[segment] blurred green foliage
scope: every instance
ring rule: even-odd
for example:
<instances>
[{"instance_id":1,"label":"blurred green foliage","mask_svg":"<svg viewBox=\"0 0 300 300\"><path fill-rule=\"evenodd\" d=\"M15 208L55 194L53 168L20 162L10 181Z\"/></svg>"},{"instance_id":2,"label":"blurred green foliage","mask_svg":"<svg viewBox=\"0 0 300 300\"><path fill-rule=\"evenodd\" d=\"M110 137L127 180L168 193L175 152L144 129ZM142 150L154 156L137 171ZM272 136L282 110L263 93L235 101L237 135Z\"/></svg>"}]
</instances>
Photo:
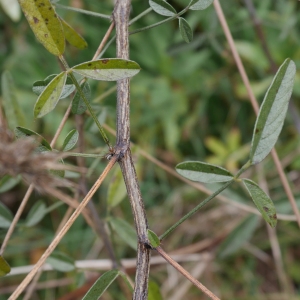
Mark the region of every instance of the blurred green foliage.
<instances>
[{"instance_id":1,"label":"blurred green foliage","mask_svg":"<svg viewBox=\"0 0 300 300\"><path fill-rule=\"evenodd\" d=\"M130 36L130 58L141 65L142 71L131 80L131 139L136 145L172 167L183 160L199 160L219 164L233 171L245 163L250 145L255 116L212 5L206 11L190 11L183 16L193 28L194 40L187 45L182 39L176 20L150 30ZM10 71L14 80L16 97L25 117L25 126L39 133L49 142L53 136L71 99L62 99L53 112L41 119L33 119L33 108L37 97L31 90L33 82L60 72L59 62L37 42L24 17L19 22L14 22L0 9L0 72ZM282 292L273 262L266 263L245 246L231 251L228 257L220 258L208 266L203 277L203 283L221 295L223 299L279 299L271 296ZM140 156L137 149L134 153L143 196L151 229L158 234L162 233L183 215L204 199L205 195L182 183ZM298 1L264 1L254 0L254 4L264 32L266 41L275 63L279 65L289 56L300 68L300 10ZM210 241L210 247L201 249L214 252L230 232L245 232L236 228L242 223L245 227L245 213L216 200L177 229L176 233L164 241L163 247L170 251L204 240ZM227 0L221 3L256 96L261 101L273 77L270 64L256 34L244 1ZM55 199L36 193L30 199L24 216L5 253L5 257L12 267L34 263L52 239L55 231L67 208L62 206L46 215L38 225L29 229L22 225L33 204L43 198L49 207ZM81 51L68 44L65 56L70 66L91 60L109 25L109 21L57 8L57 12L85 38L89 47ZM299 173L300 169L298 119L289 114L276 147L289 177L295 196L299 195ZM293 295L300 295L299 232L295 222L279 221L277 232L289 285L293 288ZM96 252L98 242L93 232L80 216L58 247L59 251L66 253L75 260L85 259L93 249L99 258L106 257L105 251ZM92 103L101 120L114 128L116 107L115 92L100 101L92 102L116 84L109 82L98 82L90 80ZM269 184L269 191L279 213L291 214L291 209L280 183L273 162L268 157L264 164L265 175ZM108 218L107 210L113 216L133 225L130 205L127 200L108 210L106 202L109 179L93 198L101 218ZM272 252L266 226L258 218L256 231L252 219L248 243L258 251L263 251L272 262ZM86 152L106 151L100 135L88 116L84 114L85 126L84 136ZM60 0L63 5L78 5L87 10L110 14L112 10L112 1ZM26 190L26 185L19 183L10 191L0 194L1 200L14 213ZM73 279L71 286L58 288L53 291L45 290L37 291L39 299L56 299L79 286ZM135 251L112 231L112 237L118 257L135 257ZM131 31L160 21L164 18L152 12L131 26ZM251 201L244 191L234 186L228 191L230 199L251 205ZM86 165L95 169L88 179L89 188L106 163L87 158ZM69 131L75 128L75 118L72 114L66 124L55 148L61 149L65 137ZM132 18L149 7L146 0L132 0ZM300 84L300 73L298 71L293 96L294 112L299 112ZM161 286L168 276L165 268L151 270L151 275ZM20 282L20 276L3 278L0 286L12 286ZM41 281L65 277L64 273L54 272L42 274ZM179 12L188 4L188 0L169 1ZM192 287L186 299L205 299ZM122 299L117 286L108 290L113 299ZM115 46L111 45L103 57L115 57ZM0 240L5 237L6 229L0 229ZM70 158L67 163L76 164L76 159ZM73 278L75 273L68 273L66 277ZM231 239L238 240L238 236L230 235ZM0 295L0 299L7 299L7 295ZM71 178L77 174L67 172ZM215 186L209 185L210 189L215 190Z\"/></svg>"}]
</instances>

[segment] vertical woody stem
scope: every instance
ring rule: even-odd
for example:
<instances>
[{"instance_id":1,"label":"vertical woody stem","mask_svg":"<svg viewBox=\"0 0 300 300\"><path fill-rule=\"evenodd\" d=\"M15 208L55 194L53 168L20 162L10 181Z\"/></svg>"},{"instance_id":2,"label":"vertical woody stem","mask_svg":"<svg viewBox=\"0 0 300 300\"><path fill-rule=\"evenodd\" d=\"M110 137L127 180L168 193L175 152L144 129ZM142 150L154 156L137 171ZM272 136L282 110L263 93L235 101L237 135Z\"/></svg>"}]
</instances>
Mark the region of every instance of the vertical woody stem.
<instances>
[{"instance_id":1,"label":"vertical woody stem","mask_svg":"<svg viewBox=\"0 0 300 300\"><path fill-rule=\"evenodd\" d=\"M148 245L147 230L148 226L144 206L134 165L132 159L130 148L130 94L129 79L124 79L117 82L117 137L116 152L121 154L119 162L127 190L134 218L138 239L137 267L135 281L133 300L147 300L148 286L150 251ZM117 0L113 14L116 30L116 35L117 57L124 59L129 59L129 39L128 26L131 0Z\"/></svg>"}]
</instances>

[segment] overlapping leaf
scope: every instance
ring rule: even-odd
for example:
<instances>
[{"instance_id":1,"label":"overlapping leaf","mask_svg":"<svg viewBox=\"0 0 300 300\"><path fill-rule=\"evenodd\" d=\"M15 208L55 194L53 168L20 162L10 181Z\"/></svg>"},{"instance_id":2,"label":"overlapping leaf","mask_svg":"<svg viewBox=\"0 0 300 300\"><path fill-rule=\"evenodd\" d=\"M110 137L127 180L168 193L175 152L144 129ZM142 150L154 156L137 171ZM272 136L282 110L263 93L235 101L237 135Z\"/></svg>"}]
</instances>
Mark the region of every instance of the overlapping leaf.
<instances>
[{"instance_id":1,"label":"overlapping leaf","mask_svg":"<svg viewBox=\"0 0 300 300\"><path fill-rule=\"evenodd\" d=\"M74 72L75 72L86 77L98 80L109 81L115 81L126 78L131 77L137 74L140 70L140 66L136 62L128 60L111 58L109 59L102 59L83 63L72 68Z\"/></svg>"},{"instance_id":2,"label":"overlapping leaf","mask_svg":"<svg viewBox=\"0 0 300 300\"><path fill-rule=\"evenodd\" d=\"M53 110L57 104L62 94L63 88L65 84L67 76L66 72L62 72L53 79L51 81L43 91L38 98L35 105L34 110L34 117L39 118L47 114Z\"/></svg>"},{"instance_id":3,"label":"overlapping leaf","mask_svg":"<svg viewBox=\"0 0 300 300\"><path fill-rule=\"evenodd\" d=\"M188 161L186 162L180 163L176 166L176 170L179 174L188 179L193 181L197 181L205 183L209 183L224 182L229 181L233 179L233 175L227 170L221 167L214 165L202 162L194 161Z\"/></svg>"},{"instance_id":4,"label":"overlapping leaf","mask_svg":"<svg viewBox=\"0 0 300 300\"><path fill-rule=\"evenodd\" d=\"M191 3L191 5L189 9L192 10L203 10L205 9L213 3L213 0L192 0Z\"/></svg>"},{"instance_id":5,"label":"overlapping leaf","mask_svg":"<svg viewBox=\"0 0 300 300\"><path fill-rule=\"evenodd\" d=\"M48 211L47 212L47 207L45 203L41 200L34 203L34 204L31 208L27 216L25 221L25 225L26 227L30 227L34 226L40 222L44 217Z\"/></svg>"},{"instance_id":6,"label":"overlapping leaf","mask_svg":"<svg viewBox=\"0 0 300 300\"><path fill-rule=\"evenodd\" d=\"M275 227L277 223L277 218L276 211L274 205L272 201L266 193L254 182L248 179L243 179L243 182L251 197L257 208L260 212L265 220L265 221L269 223L271 227Z\"/></svg>"},{"instance_id":7,"label":"overlapping leaf","mask_svg":"<svg viewBox=\"0 0 300 300\"><path fill-rule=\"evenodd\" d=\"M49 0L19 0L20 5L28 21L30 26L36 37L44 46L49 52L57 56L61 56L64 52L65 46L65 40L63 31L61 23L54 9L54 8Z\"/></svg>"},{"instance_id":8,"label":"overlapping leaf","mask_svg":"<svg viewBox=\"0 0 300 300\"><path fill-rule=\"evenodd\" d=\"M5 205L0 202L0 228L9 228L11 223L13 219L13 216L11 212Z\"/></svg>"},{"instance_id":9,"label":"overlapping leaf","mask_svg":"<svg viewBox=\"0 0 300 300\"><path fill-rule=\"evenodd\" d=\"M181 35L183 39L186 43L190 43L193 39L193 32L187 21L184 18L180 17L179 20L179 27Z\"/></svg>"},{"instance_id":10,"label":"overlapping leaf","mask_svg":"<svg viewBox=\"0 0 300 300\"><path fill-rule=\"evenodd\" d=\"M164 16L169 16L169 17L173 16L177 13L175 9L167 2L163 0L150 0L149 3L150 7L157 13Z\"/></svg>"},{"instance_id":11,"label":"overlapping leaf","mask_svg":"<svg viewBox=\"0 0 300 300\"><path fill-rule=\"evenodd\" d=\"M268 155L275 144L281 131L288 107L290 97L292 92L296 70L295 63L289 59L286 59L277 72L266 94L258 115L254 129L250 154L250 160L252 164L256 164L263 160Z\"/></svg>"},{"instance_id":12,"label":"overlapping leaf","mask_svg":"<svg viewBox=\"0 0 300 300\"><path fill-rule=\"evenodd\" d=\"M74 260L65 254L57 251L57 252L52 253L47 259L47 261L55 270L63 272L67 272L71 271L75 269L75 264Z\"/></svg>"},{"instance_id":13,"label":"overlapping leaf","mask_svg":"<svg viewBox=\"0 0 300 300\"><path fill-rule=\"evenodd\" d=\"M76 114L80 114L79 115L85 112L87 108L87 107L84 101L81 97L79 92L77 91L73 99L72 104L72 113ZM90 102L91 96L91 92L90 87L87 81L86 81L81 85L81 89L86 99Z\"/></svg>"},{"instance_id":14,"label":"overlapping leaf","mask_svg":"<svg viewBox=\"0 0 300 300\"><path fill-rule=\"evenodd\" d=\"M9 273L10 273L11 269L9 265L3 257L4 256L0 255L0 277L2 277Z\"/></svg>"},{"instance_id":15,"label":"overlapping leaf","mask_svg":"<svg viewBox=\"0 0 300 300\"><path fill-rule=\"evenodd\" d=\"M77 130L76 129L72 129L67 135L63 143L62 150L63 151L68 151L72 149L76 144L78 140L79 134Z\"/></svg>"}]
</instances>

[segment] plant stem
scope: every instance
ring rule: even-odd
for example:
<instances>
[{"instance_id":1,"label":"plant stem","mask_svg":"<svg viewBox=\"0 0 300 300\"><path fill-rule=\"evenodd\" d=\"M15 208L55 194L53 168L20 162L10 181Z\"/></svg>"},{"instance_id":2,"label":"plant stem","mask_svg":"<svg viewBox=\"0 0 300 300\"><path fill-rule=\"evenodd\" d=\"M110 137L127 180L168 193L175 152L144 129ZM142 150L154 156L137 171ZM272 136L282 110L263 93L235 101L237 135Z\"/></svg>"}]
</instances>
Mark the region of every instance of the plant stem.
<instances>
[{"instance_id":1,"label":"plant stem","mask_svg":"<svg viewBox=\"0 0 300 300\"><path fill-rule=\"evenodd\" d=\"M93 110L92 107L87 99L84 94L80 86L75 77L71 68L70 69L66 61L63 56L59 56L59 58L62 63L68 72L68 74L70 77L78 92L83 100L89 111L93 119L96 124L103 139L105 143L106 143L110 150L114 149L113 148L110 143L108 137L107 137L105 132Z\"/></svg>"},{"instance_id":2,"label":"plant stem","mask_svg":"<svg viewBox=\"0 0 300 300\"><path fill-rule=\"evenodd\" d=\"M111 19L111 16L109 15L102 14L90 11L85 10L78 8L67 6L59 4L55 4L55 8L56 7L67 10L76 11L76 12L89 15L106 19Z\"/></svg>"},{"instance_id":3,"label":"plant stem","mask_svg":"<svg viewBox=\"0 0 300 300\"><path fill-rule=\"evenodd\" d=\"M233 180L226 182L224 185L199 204L192 210L183 217L171 227L164 233L158 238L161 240L162 240L167 236L174 230L182 223L187 219L193 215L201 208L214 198L229 186L234 180Z\"/></svg>"}]
</instances>

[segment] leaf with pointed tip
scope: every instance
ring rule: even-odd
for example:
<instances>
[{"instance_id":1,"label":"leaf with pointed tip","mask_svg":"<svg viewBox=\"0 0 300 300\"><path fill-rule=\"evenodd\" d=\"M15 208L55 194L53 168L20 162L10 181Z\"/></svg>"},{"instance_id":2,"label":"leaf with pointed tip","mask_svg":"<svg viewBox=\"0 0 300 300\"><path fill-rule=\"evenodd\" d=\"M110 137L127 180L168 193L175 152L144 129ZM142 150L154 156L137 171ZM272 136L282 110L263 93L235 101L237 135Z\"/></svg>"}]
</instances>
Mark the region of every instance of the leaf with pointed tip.
<instances>
[{"instance_id":1,"label":"leaf with pointed tip","mask_svg":"<svg viewBox=\"0 0 300 300\"><path fill-rule=\"evenodd\" d=\"M5 13L15 22L19 21L21 17L21 13L20 6L17 0L0 0L0 3Z\"/></svg>"},{"instance_id":2,"label":"leaf with pointed tip","mask_svg":"<svg viewBox=\"0 0 300 300\"><path fill-rule=\"evenodd\" d=\"M149 283L148 296L148 300L163 300L160 290L160 288L156 282L150 280Z\"/></svg>"},{"instance_id":3,"label":"leaf with pointed tip","mask_svg":"<svg viewBox=\"0 0 300 300\"><path fill-rule=\"evenodd\" d=\"M9 265L3 257L4 256L0 255L0 277L2 277L9 273L10 273L11 269Z\"/></svg>"},{"instance_id":4,"label":"leaf with pointed tip","mask_svg":"<svg viewBox=\"0 0 300 300\"><path fill-rule=\"evenodd\" d=\"M13 216L11 212L5 205L0 202L0 228L9 228L11 223L13 219Z\"/></svg>"},{"instance_id":5,"label":"leaf with pointed tip","mask_svg":"<svg viewBox=\"0 0 300 300\"><path fill-rule=\"evenodd\" d=\"M39 146L37 147L37 151L40 152L48 151L52 151L52 147L50 145L42 136L35 132L29 129L22 127L16 127L15 130L15 134L17 139L31 136L38 138L37 139L38 144L39 142Z\"/></svg>"},{"instance_id":6,"label":"leaf with pointed tip","mask_svg":"<svg viewBox=\"0 0 300 300\"><path fill-rule=\"evenodd\" d=\"M65 36L66 40L73 46L79 49L83 49L87 48L88 44L80 34L76 32L76 30L71 27L66 21L61 18L60 17L61 24L62 22L63 29Z\"/></svg>"},{"instance_id":7,"label":"leaf with pointed tip","mask_svg":"<svg viewBox=\"0 0 300 300\"><path fill-rule=\"evenodd\" d=\"M77 73L86 77L98 80L109 81L115 81L126 78L131 77L137 74L140 70L140 66L136 62L128 60L121 59L117 59L113 58L114 59L104 59L82 63L72 68L73 71Z\"/></svg>"},{"instance_id":8,"label":"leaf with pointed tip","mask_svg":"<svg viewBox=\"0 0 300 300\"><path fill-rule=\"evenodd\" d=\"M118 218L109 218L109 221L113 229L124 242L135 250L136 250L137 246L137 239L136 232L130 224L126 221L122 219Z\"/></svg>"},{"instance_id":9,"label":"leaf with pointed tip","mask_svg":"<svg viewBox=\"0 0 300 300\"><path fill-rule=\"evenodd\" d=\"M173 16L177 13L175 9L167 2L163 0L149 0L149 4L152 9L157 13L164 16L169 16L169 17Z\"/></svg>"},{"instance_id":10,"label":"leaf with pointed tip","mask_svg":"<svg viewBox=\"0 0 300 300\"><path fill-rule=\"evenodd\" d=\"M258 115L254 129L251 146L250 157L251 164L256 164L263 160L270 152L274 146L282 129L292 91L293 90L294 80L296 72L296 67L294 62L290 59L286 59L277 72L266 94Z\"/></svg>"},{"instance_id":11,"label":"leaf with pointed tip","mask_svg":"<svg viewBox=\"0 0 300 300\"><path fill-rule=\"evenodd\" d=\"M68 151L72 149L76 144L78 140L79 134L77 130L76 129L72 129L67 135L63 143L62 150L63 151Z\"/></svg>"},{"instance_id":12,"label":"leaf with pointed tip","mask_svg":"<svg viewBox=\"0 0 300 300\"><path fill-rule=\"evenodd\" d=\"M47 213L48 212L47 209L46 204L41 200L39 200L32 206L26 218L25 223L24 225L27 227L32 227L39 223L44 217Z\"/></svg>"},{"instance_id":13,"label":"leaf with pointed tip","mask_svg":"<svg viewBox=\"0 0 300 300\"><path fill-rule=\"evenodd\" d=\"M69 272L74 270L75 268L75 264L74 260L67 255L61 252L56 251L51 254L52 255L48 257L46 261L52 266L55 270L63 272Z\"/></svg>"},{"instance_id":14,"label":"leaf with pointed tip","mask_svg":"<svg viewBox=\"0 0 300 300\"><path fill-rule=\"evenodd\" d=\"M62 72L53 79L51 81L40 95L37 100L34 109L34 116L35 118L39 118L47 114L53 110L57 104L61 96L66 80L67 76L66 72Z\"/></svg>"},{"instance_id":15,"label":"leaf with pointed tip","mask_svg":"<svg viewBox=\"0 0 300 300\"><path fill-rule=\"evenodd\" d=\"M80 115L86 111L87 107L84 101L81 97L79 92L77 91L73 99L72 104L72 113ZM86 80L81 86L82 91L85 96L85 97L90 103L91 97L91 93L90 86Z\"/></svg>"},{"instance_id":16,"label":"leaf with pointed tip","mask_svg":"<svg viewBox=\"0 0 300 300\"><path fill-rule=\"evenodd\" d=\"M19 3L30 26L36 37L44 46L49 52L57 56L61 56L64 52L65 46L65 40L63 31L61 23L56 13L54 8L49 0L19 0Z\"/></svg>"},{"instance_id":17,"label":"leaf with pointed tip","mask_svg":"<svg viewBox=\"0 0 300 300\"><path fill-rule=\"evenodd\" d=\"M0 193L3 193L10 190L11 189L19 183L21 179L21 177L19 174L17 177L13 177L9 175L4 175L0 180Z\"/></svg>"},{"instance_id":18,"label":"leaf with pointed tip","mask_svg":"<svg viewBox=\"0 0 300 300\"><path fill-rule=\"evenodd\" d=\"M93 285L83 298L82 300L92 300L99 299L103 294L106 290L114 281L119 275L119 271L117 270L110 270L102 275Z\"/></svg>"},{"instance_id":19,"label":"leaf with pointed tip","mask_svg":"<svg viewBox=\"0 0 300 300\"><path fill-rule=\"evenodd\" d=\"M179 163L176 167L176 171L182 176L188 179L193 181L197 181L205 183L209 183L224 182L230 181L233 179L233 175L227 170L221 167L214 165L202 162L194 161L186 161L188 162Z\"/></svg>"},{"instance_id":20,"label":"leaf with pointed tip","mask_svg":"<svg viewBox=\"0 0 300 300\"><path fill-rule=\"evenodd\" d=\"M248 179L243 179L243 182L252 199L265 221L269 223L271 227L275 227L277 223L277 218L276 211L274 205L272 201L266 193L254 182Z\"/></svg>"},{"instance_id":21,"label":"leaf with pointed tip","mask_svg":"<svg viewBox=\"0 0 300 300\"><path fill-rule=\"evenodd\" d=\"M41 80L34 82L32 89L32 90L35 94L39 96L45 89L50 82L58 75L56 74L48 76L45 80ZM76 88L72 81L68 76L67 79L63 88L62 92L60 96L60 99L63 99L67 97L72 93L74 92Z\"/></svg>"},{"instance_id":22,"label":"leaf with pointed tip","mask_svg":"<svg viewBox=\"0 0 300 300\"><path fill-rule=\"evenodd\" d=\"M179 20L179 27L181 35L183 39L186 43L190 43L193 39L193 32L187 21L184 18L180 17Z\"/></svg>"},{"instance_id":23,"label":"leaf with pointed tip","mask_svg":"<svg viewBox=\"0 0 300 300\"><path fill-rule=\"evenodd\" d=\"M148 238L150 242L150 244L153 248L157 248L160 244L160 240L156 234L152 231L148 229L147 232Z\"/></svg>"},{"instance_id":24,"label":"leaf with pointed tip","mask_svg":"<svg viewBox=\"0 0 300 300\"><path fill-rule=\"evenodd\" d=\"M19 125L23 126L25 123L25 118L23 113L18 103L15 91L16 91L13 79L11 73L8 71L4 71L1 77L1 82L3 106L8 124L10 128L10 129L14 129L17 125Z\"/></svg>"},{"instance_id":25,"label":"leaf with pointed tip","mask_svg":"<svg viewBox=\"0 0 300 300\"><path fill-rule=\"evenodd\" d=\"M191 6L188 8L191 10L203 10L205 9L213 3L213 0L192 0L190 3Z\"/></svg>"}]
</instances>

